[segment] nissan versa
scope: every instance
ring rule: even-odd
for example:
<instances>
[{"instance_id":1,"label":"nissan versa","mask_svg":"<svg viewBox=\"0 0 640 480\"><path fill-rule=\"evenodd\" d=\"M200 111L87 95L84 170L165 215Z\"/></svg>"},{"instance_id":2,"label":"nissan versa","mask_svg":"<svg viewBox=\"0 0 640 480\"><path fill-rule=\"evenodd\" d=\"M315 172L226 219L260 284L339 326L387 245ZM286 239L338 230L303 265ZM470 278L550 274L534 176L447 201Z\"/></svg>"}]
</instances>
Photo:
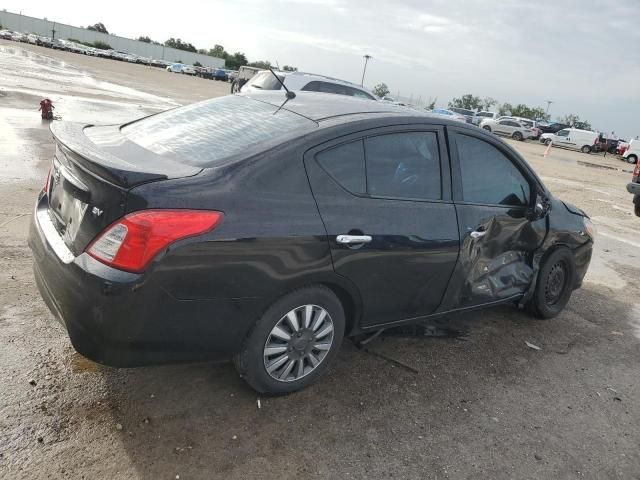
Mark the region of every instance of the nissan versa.
<instances>
[{"instance_id":1,"label":"nissan versa","mask_svg":"<svg viewBox=\"0 0 640 480\"><path fill-rule=\"evenodd\" d=\"M94 126L59 122L51 127L57 146L49 175L36 203L29 239L35 259L35 276L41 294L55 316L63 323L76 350L94 361L118 367L233 357L238 371L255 390L276 394L294 391L315 382L336 355L344 336L364 336L391 327L453 312L503 304L519 305L541 318L554 317L565 307L574 289L580 286L592 256L593 228L585 212L553 197L523 158L503 141L476 127L384 103L321 93L254 92L209 100L147 117L121 126Z\"/></svg>"}]
</instances>

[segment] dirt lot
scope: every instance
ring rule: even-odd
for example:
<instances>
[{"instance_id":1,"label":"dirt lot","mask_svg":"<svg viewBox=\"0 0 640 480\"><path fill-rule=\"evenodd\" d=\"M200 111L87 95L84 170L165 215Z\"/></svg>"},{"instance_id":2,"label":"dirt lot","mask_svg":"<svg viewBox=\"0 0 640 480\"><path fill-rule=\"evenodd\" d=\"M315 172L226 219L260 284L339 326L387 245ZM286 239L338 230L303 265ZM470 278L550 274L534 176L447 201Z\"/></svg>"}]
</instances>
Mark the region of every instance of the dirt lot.
<instances>
[{"instance_id":1,"label":"dirt lot","mask_svg":"<svg viewBox=\"0 0 640 480\"><path fill-rule=\"evenodd\" d=\"M31 272L31 255L25 241L32 206L53 154L47 123L41 122L37 111L40 95L50 95L63 119L90 122L120 122L175 105L227 93L229 84L181 76L150 68L0 41L0 320L0 478L139 478L143 479L350 478L456 479L461 478L640 478L640 346L640 310L635 304L640 267L638 226L626 188L629 166L617 159L558 150L545 159L542 144L515 143L554 193L586 209L600 230L593 261L583 288L575 293L564 314L544 323L510 307L453 317L441 336L396 334L382 337L363 352L346 342L331 372L318 385L287 397L259 399L238 377L230 364L205 364L118 370L101 367L78 356L38 296ZM527 347L525 340L542 348L538 351Z\"/></svg>"}]
</instances>

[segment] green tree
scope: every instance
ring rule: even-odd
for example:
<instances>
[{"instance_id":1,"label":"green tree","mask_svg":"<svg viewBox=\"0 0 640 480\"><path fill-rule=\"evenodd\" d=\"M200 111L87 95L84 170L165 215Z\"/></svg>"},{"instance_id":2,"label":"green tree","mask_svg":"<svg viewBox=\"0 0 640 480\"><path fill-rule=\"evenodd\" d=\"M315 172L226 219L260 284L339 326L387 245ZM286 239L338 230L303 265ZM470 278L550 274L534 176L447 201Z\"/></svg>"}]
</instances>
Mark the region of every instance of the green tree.
<instances>
[{"instance_id":1,"label":"green tree","mask_svg":"<svg viewBox=\"0 0 640 480\"><path fill-rule=\"evenodd\" d=\"M198 61L197 61L193 63L193 66L196 67L202 67L202 64Z\"/></svg>"},{"instance_id":2,"label":"green tree","mask_svg":"<svg viewBox=\"0 0 640 480\"><path fill-rule=\"evenodd\" d=\"M287 65L284 65L282 69L284 71L289 71L293 72L298 71L298 68L296 67L291 66Z\"/></svg>"},{"instance_id":3,"label":"green tree","mask_svg":"<svg viewBox=\"0 0 640 480\"><path fill-rule=\"evenodd\" d=\"M437 100L437 97L436 97L432 99L430 98L425 107L428 110L432 110L435 108Z\"/></svg>"},{"instance_id":4,"label":"green tree","mask_svg":"<svg viewBox=\"0 0 640 480\"><path fill-rule=\"evenodd\" d=\"M484 98L481 103L481 108L484 110L488 110L492 107L498 104L497 100L491 97L484 97Z\"/></svg>"},{"instance_id":5,"label":"green tree","mask_svg":"<svg viewBox=\"0 0 640 480\"><path fill-rule=\"evenodd\" d=\"M391 92L386 84L382 82L374 86L372 91L377 97L382 98L389 94Z\"/></svg>"},{"instance_id":6,"label":"green tree","mask_svg":"<svg viewBox=\"0 0 640 480\"><path fill-rule=\"evenodd\" d=\"M147 36L139 36L137 40L141 42L147 43L151 43L153 41Z\"/></svg>"},{"instance_id":7,"label":"green tree","mask_svg":"<svg viewBox=\"0 0 640 480\"><path fill-rule=\"evenodd\" d=\"M174 38L172 37L165 42L165 46L177 49L196 53L197 51L196 47L190 43L184 42L179 38Z\"/></svg>"},{"instance_id":8,"label":"green tree","mask_svg":"<svg viewBox=\"0 0 640 480\"><path fill-rule=\"evenodd\" d=\"M581 120L579 116L575 114L568 114L557 118L558 122L569 125L576 128L586 130L592 130L592 127L589 121Z\"/></svg>"},{"instance_id":9,"label":"green tree","mask_svg":"<svg viewBox=\"0 0 640 480\"><path fill-rule=\"evenodd\" d=\"M225 59L225 63L226 67L233 70L237 70L240 66L247 65L248 61L244 53L237 52L232 55L226 54L223 58Z\"/></svg>"},{"instance_id":10,"label":"green tree","mask_svg":"<svg viewBox=\"0 0 640 480\"><path fill-rule=\"evenodd\" d=\"M477 110L483 107L483 101L477 96L470 94L466 94L459 98L454 98L448 103L449 107L465 108L471 110Z\"/></svg>"},{"instance_id":11,"label":"green tree","mask_svg":"<svg viewBox=\"0 0 640 480\"><path fill-rule=\"evenodd\" d=\"M221 45L215 44L214 47L207 52L207 55L214 57L226 59L229 55L225 50L223 46Z\"/></svg>"},{"instance_id":12,"label":"green tree","mask_svg":"<svg viewBox=\"0 0 640 480\"><path fill-rule=\"evenodd\" d=\"M87 29L91 31L95 31L106 34L110 34L109 33L104 24L100 22L93 25L88 26Z\"/></svg>"},{"instance_id":13,"label":"green tree","mask_svg":"<svg viewBox=\"0 0 640 480\"><path fill-rule=\"evenodd\" d=\"M270 61L256 61L248 64L249 66L262 69L268 69L272 66L271 65Z\"/></svg>"},{"instance_id":14,"label":"green tree","mask_svg":"<svg viewBox=\"0 0 640 480\"><path fill-rule=\"evenodd\" d=\"M97 49L108 50L112 50L112 47L108 44L104 42L100 41L95 41L92 46Z\"/></svg>"}]
</instances>

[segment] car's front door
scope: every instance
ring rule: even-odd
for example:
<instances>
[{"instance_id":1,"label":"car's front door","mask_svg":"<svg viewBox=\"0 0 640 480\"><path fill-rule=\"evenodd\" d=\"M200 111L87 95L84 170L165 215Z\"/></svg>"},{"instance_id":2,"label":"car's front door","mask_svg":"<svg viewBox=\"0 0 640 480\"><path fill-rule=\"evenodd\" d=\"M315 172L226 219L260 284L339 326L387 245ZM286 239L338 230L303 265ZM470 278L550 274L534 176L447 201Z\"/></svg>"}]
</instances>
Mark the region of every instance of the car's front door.
<instances>
[{"instance_id":1,"label":"car's front door","mask_svg":"<svg viewBox=\"0 0 640 480\"><path fill-rule=\"evenodd\" d=\"M440 307L441 311L470 307L513 299L525 292L533 277L532 262L533 252L541 245L546 233L546 221L533 215L539 184L534 175L512 150L499 140L466 130L448 128L452 159L453 195L458 218L461 247L459 259L444 301Z\"/></svg>"},{"instance_id":2,"label":"car's front door","mask_svg":"<svg viewBox=\"0 0 640 480\"><path fill-rule=\"evenodd\" d=\"M511 135L513 129L511 125L514 122L512 122L508 120L502 120L497 124L496 128L496 132L501 133L507 135Z\"/></svg>"},{"instance_id":3,"label":"car's front door","mask_svg":"<svg viewBox=\"0 0 640 480\"><path fill-rule=\"evenodd\" d=\"M558 131L555 135L552 142L560 146L564 146L566 147L570 146L570 139L569 135L570 131L567 129L565 129Z\"/></svg>"},{"instance_id":4,"label":"car's front door","mask_svg":"<svg viewBox=\"0 0 640 480\"><path fill-rule=\"evenodd\" d=\"M459 240L455 209L451 199L450 169L443 128L439 127L420 126L414 127L403 126L375 130L340 138L309 150L305 155L305 164L313 193L326 229L335 271L352 282L360 292L363 309L361 325L367 327L428 315L436 310L441 301L458 256Z\"/></svg>"}]
</instances>

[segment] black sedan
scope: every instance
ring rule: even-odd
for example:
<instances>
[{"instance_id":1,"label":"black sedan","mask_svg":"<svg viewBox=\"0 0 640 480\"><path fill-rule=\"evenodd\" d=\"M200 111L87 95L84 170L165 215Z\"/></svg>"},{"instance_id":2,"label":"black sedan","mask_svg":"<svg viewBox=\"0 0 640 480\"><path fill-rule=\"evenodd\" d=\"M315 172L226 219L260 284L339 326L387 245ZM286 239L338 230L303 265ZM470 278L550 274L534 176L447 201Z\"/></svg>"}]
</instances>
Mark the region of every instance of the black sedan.
<instances>
[{"instance_id":1,"label":"black sedan","mask_svg":"<svg viewBox=\"0 0 640 480\"><path fill-rule=\"evenodd\" d=\"M523 158L503 141L475 127L384 103L304 91L291 100L278 92L259 92L248 95L230 95L158 114L121 126L94 126L57 122L51 127L57 146L49 176L35 206L29 241L34 256L36 284L50 309L66 328L76 350L92 360L115 367L233 357L240 374L259 392L286 393L309 385L323 373L337 353L344 336L367 336L384 329L458 311L514 303L542 318L554 317L565 307L574 289L580 286L590 261L593 241L592 225L584 212L553 197Z\"/></svg>"}]
</instances>

